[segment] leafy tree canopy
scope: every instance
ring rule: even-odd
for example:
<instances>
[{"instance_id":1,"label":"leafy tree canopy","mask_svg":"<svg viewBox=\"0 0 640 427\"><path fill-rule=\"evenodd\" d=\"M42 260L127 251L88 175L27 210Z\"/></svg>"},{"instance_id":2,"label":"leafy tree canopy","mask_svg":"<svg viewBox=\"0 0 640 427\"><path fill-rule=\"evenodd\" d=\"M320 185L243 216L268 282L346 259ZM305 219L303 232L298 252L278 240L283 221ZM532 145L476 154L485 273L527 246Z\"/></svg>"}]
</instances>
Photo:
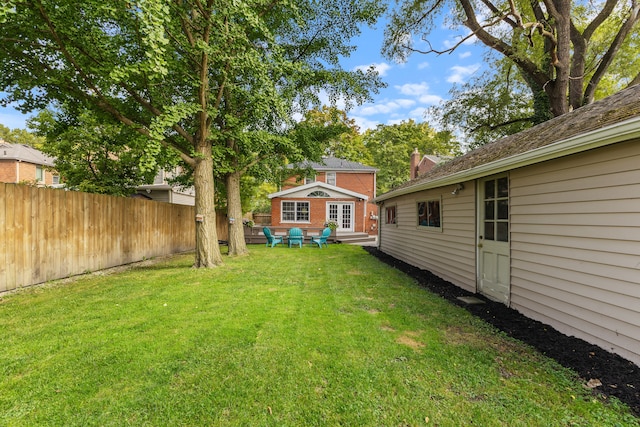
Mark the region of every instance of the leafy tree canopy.
<instances>
[{"instance_id":1,"label":"leafy tree canopy","mask_svg":"<svg viewBox=\"0 0 640 427\"><path fill-rule=\"evenodd\" d=\"M328 131L335 132L336 135L328 138L326 148L324 154L335 157L370 165L373 160L370 154L366 149L360 130L354 120L349 118L346 112L335 107L330 107L325 105L320 109L310 110L305 116L305 122L322 128Z\"/></svg>"},{"instance_id":2,"label":"leafy tree canopy","mask_svg":"<svg viewBox=\"0 0 640 427\"><path fill-rule=\"evenodd\" d=\"M0 125L0 139L4 140L7 142L15 144L22 144L31 146L35 148L40 149L44 142L44 138L39 136L24 129L14 128L16 129L11 129L1 124Z\"/></svg>"},{"instance_id":3,"label":"leafy tree canopy","mask_svg":"<svg viewBox=\"0 0 640 427\"><path fill-rule=\"evenodd\" d=\"M333 101L342 96L350 102L362 102L380 83L376 74L341 70L338 59L355 49L348 41L359 32L359 26L372 24L383 11L380 0L349 2L341 0L250 0L244 1L214 0L132 0L125 2L94 0L9 0L0 7L0 42L0 89L8 93L0 102L16 102L23 111L39 110L50 105L80 105L103 111L147 138L141 161L141 169L153 169L164 146L173 149L192 170L196 195L196 209L204 218L196 224L196 267L210 267L222 262L217 240L214 201L214 176L246 169L260 151L258 134L262 131L277 134L292 125L292 117L318 102L320 91L325 91Z\"/></svg>"},{"instance_id":4,"label":"leafy tree canopy","mask_svg":"<svg viewBox=\"0 0 640 427\"><path fill-rule=\"evenodd\" d=\"M484 76L469 84L454 89L452 102L445 104L443 116L454 119L461 115L454 110L471 110L471 118L465 119L468 130L477 130L482 133L475 142L484 143L490 135L486 129L495 130L497 135L516 131L525 125L523 119L535 124L563 114L640 81L640 47L638 43L640 32L640 3L636 0L604 0L592 2L564 0L544 0L537 2L506 0L476 2L471 0L401 0L395 10L385 34L385 54L402 61L411 53L431 53L440 54L453 51L465 41L474 38L488 47L493 53L506 60L511 68L499 60L491 76ZM454 28L466 27L467 31L452 48L442 50L435 49L429 42L431 31L442 21ZM522 114L525 99L529 102L531 114ZM498 95L494 101L489 100L494 89ZM424 49L419 47L419 42L425 42L428 47ZM480 111L484 112L486 119L481 121ZM508 96L511 89L514 97Z\"/></svg>"},{"instance_id":5,"label":"leafy tree canopy","mask_svg":"<svg viewBox=\"0 0 640 427\"><path fill-rule=\"evenodd\" d=\"M437 132L426 123L417 123L412 120L393 125L379 125L374 129L366 131L363 137L366 147L373 159L373 165L379 169L377 177L377 193L383 193L410 179L410 156L416 147L421 154L429 154L444 157L452 157L461 153L459 146L450 133L446 131Z\"/></svg>"},{"instance_id":6,"label":"leafy tree canopy","mask_svg":"<svg viewBox=\"0 0 640 427\"><path fill-rule=\"evenodd\" d=\"M131 195L139 185L152 183L158 168L149 168L142 170L139 165L139 160L143 153L147 138L108 116L95 114L87 109L76 116L63 109L56 112L45 110L29 121L29 126L36 130L37 134L46 138L40 149L56 159L55 166L67 187L85 192L124 196ZM163 159L158 158L158 162L165 168L172 169L176 166L177 158L165 149Z\"/></svg>"}]
</instances>

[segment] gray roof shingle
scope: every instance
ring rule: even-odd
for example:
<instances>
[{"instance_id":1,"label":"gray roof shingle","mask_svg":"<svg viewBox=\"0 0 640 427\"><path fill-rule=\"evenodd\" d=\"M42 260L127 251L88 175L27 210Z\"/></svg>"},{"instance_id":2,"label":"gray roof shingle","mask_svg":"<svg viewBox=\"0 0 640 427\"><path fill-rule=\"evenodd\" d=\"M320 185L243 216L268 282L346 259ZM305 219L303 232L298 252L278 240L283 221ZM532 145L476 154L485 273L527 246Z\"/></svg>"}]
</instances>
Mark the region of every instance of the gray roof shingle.
<instances>
[{"instance_id":1,"label":"gray roof shingle","mask_svg":"<svg viewBox=\"0 0 640 427\"><path fill-rule=\"evenodd\" d=\"M30 146L22 144L15 144L9 143L3 140L0 140L0 159L4 159L20 161L40 165L54 167L54 158L48 156L36 149Z\"/></svg>"},{"instance_id":2,"label":"gray roof shingle","mask_svg":"<svg viewBox=\"0 0 640 427\"><path fill-rule=\"evenodd\" d=\"M310 167L317 171L351 171L374 172L378 169L356 162L334 157L324 157L321 162L312 162L306 161L298 165L302 168ZM293 164L288 166L292 168Z\"/></svg>"}]
</instances>

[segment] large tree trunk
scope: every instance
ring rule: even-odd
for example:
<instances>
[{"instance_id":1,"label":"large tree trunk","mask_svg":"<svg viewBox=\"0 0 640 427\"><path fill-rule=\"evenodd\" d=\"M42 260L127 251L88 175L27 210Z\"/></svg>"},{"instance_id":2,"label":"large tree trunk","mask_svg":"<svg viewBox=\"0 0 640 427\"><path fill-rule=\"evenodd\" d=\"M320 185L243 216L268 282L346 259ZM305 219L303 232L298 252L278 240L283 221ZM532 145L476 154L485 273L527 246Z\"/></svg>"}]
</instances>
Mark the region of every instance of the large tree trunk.
<instances>
[{"instance_id":1,"label":"large tree trunk","mask_svg":"<svg viewBox=\"0 0 640 427\"><path fill-rule=\"evenodd\" d=\"M546 88L549 97L551 112L555 118L569 112L569 103L567 97L569 90L569 83L571 59L571 27L570 23L571 3L569 0L552 0L546 4L553 4L554 8L551 14L555 22L556 38L557 61L554 65L555 69L555 77L552 83L548 84Z\"/></svg>"},{"instance_id":2,"label":"large tree trunk","mask_svg":"<svg viewBox=\"0 0 640 427\"><path fill-rule=\"evenodd\" d=\"M226 175L227 201L227 214L230 220L229 229L229 238L228 243L229 251L229 255L244 255L249 253L246 245L242 220L242 212L240 192L240 172L233 172ZM233 217L233 222L230 221Z\"/></svg>"},{"instance_id":3,"label":"large tree trunk","mask_svg":"<svg viewBox=\"0 0 640 427\"><path fill-rule=\"evenodd\" d=\"M214 267L223 263L219 245L216 224L215 202L214 199L215 194L213 172L213 164L212 153L210 144L205 144L197 150L200 155L196 160L194 171L195 203L196 223L196 250L194 267L198 268L203 267Z\"/></svg>"}]
</instances>

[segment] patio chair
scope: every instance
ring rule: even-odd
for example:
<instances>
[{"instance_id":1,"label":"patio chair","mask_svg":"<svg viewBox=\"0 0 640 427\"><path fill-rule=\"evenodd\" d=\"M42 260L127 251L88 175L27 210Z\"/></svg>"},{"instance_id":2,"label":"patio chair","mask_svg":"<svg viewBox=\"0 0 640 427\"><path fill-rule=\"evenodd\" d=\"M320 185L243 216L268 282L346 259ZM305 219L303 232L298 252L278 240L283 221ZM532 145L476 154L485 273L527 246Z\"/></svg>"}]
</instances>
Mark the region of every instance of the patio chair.
<instances>
[{"instance_id":1,"label":"patio chair","mask_svg":"<svg viewBox=\"0 0 640 427\"><path fill-rule=\"evenodd\" d=\"M293 243L294 244L298 244L300 248L302 248L304 237L302 229L298 228L292 228L289 230L288 239L288 246L291 247Z\"/></svg>"},{"instance_id":2,"label":"patio chair","mask_svg":"<svg viewBox=\"0 0 640 427\"><path fill-rule=\"evenodd\" d=\"M316 237L312 235L310 243L312 247L315 244L317 244L321 249L323 244L327 246L328 247L327 239L330 235L331 233L331 229L327 227L323 231L321 235Z\"/></svg>"},{"instance_id":3,"label":"patio chair","mask_svg":"<svg viewBox=\"0 0 640 427\"><path fill-rule=\"evenodd\" d=\"M271 245L272 249L276 244L281 243L283 244L283 236L273 236L270 231L271 230L267 227L263 227L263 232L267 240L265 247Z\"/></svg>"}]
</instances>

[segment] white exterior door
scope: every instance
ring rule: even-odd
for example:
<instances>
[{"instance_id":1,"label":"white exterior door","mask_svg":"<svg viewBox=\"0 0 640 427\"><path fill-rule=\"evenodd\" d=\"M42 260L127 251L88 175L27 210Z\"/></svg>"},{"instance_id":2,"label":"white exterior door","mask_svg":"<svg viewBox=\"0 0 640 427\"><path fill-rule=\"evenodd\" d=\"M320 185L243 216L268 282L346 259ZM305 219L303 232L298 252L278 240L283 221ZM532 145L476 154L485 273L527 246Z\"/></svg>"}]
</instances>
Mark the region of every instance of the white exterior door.
<instances>
[{"instance_id":1,"label":"white exterior door","mask_svg":"<svg viewBox=\"0 0 640 427\"><path fill-rule=\"evenodd\" d=\"M507 175L484 179L479 182L478 201L478 239L477 248L478 264L477 280L479 292L491 299L509 305L510 297L510 253L509 212L509 180Z\"/></svg>"},{"instance_id":2,"label":"white exterior door","mask_svg":"<svg viewBox=\"0 0 640 427\"><path fill-rule=\"evenodd\" d=\"M354 232L354 203L350 202L329 202L327 205L327 219L337 222L338 226L337 231L350 232Z\"/></svg>"}]
</instances>

